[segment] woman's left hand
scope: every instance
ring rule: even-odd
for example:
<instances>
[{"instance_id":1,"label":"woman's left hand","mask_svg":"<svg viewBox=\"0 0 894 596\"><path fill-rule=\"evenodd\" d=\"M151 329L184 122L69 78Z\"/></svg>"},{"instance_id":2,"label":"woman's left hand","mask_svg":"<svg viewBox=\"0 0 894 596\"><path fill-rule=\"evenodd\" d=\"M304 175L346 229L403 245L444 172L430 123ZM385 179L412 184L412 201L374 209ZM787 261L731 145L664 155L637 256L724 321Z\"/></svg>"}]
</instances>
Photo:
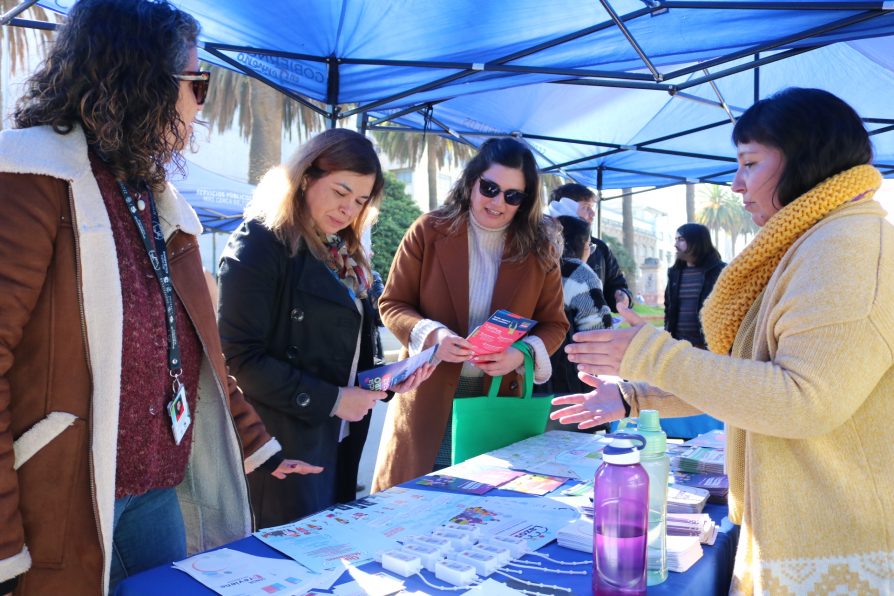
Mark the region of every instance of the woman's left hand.
<instances>
[{"instance_id":1,"label":"woman's left hand","mask_svg":"<svg viewBox=\"0 0 894 596\"><path fill-rule=\"evenodd\" d=\"M578 370L592 375L618 375L621 363L628 348L633 338L646 323L642 318L631 309L621 308L618 313L632 326L628 328L608 330L595 330L577 333L573 335L573 342L565 347L569 362L577 364Z\"/></svg>"},{"instance_id":2,"label":"woman's left hand","mask_svg":"<svg viewBox=\"0 0 894 596\"><path fill-rule=\"evenodd\" d=\"M472 358L471 362L475 366L491 377L502 376L517 369L524 364L524 356L522 352L516 348L511 346L501 353L478 356Z\"/></svg>"},{"instance_id":3,"label":"woman's left hand","mask_svg":"<svg viewBox=\"0 0 894 596\"><path fill-rule=\"evenodd\" d=\"M396 393L401 393L411 391L415 389L429 378L435 369L437 365L432 363L426 363L406 379L400 383L392 386L388 389Z\"/></svg>"},{"instance_id":4,"label":"woman's left hand","mask_svg":"<svg viewBox=\"0 0 894 596\"><path fill-rule=\"evenodd\" d=\"M310 464L299 460L289 459L284 459L279 465L271 474L282 481L288 474L317 474L323 471L323 467Z\"/></svg>"}]
</instances>

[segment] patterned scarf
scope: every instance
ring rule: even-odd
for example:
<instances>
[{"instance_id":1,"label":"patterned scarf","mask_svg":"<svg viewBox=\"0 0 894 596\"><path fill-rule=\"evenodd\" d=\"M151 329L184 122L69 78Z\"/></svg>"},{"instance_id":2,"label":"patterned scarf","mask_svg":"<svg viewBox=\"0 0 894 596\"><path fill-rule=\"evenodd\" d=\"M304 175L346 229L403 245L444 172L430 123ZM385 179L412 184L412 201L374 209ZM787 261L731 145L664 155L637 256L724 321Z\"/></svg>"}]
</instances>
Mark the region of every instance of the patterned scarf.
<instances>
[{"instance_id":1,"label":"patterned scarf","mask_svg":"<svg viewBox=\"0 0 894 596\"><path fill-rule=\"evenodd\" d=\"M722 272L701 312L702 324L709 349L714 353L728 355L740 326L751 305L764 289L783 256L793 243L814 225L842 204L870 199L882 182L881 174L871 165L859 165L827 179L774 214L752 241Z\"/></svg>"},{"instance_id":2,"label":"patterned scarf","mask_svg":"<svg viewBox=\"0 0 894 596\"><path fill-rule=\"evenodd\" d=\"M329 254L328 265L333 274L349 289L353 296L362 299L367 298L367 293L371 286L370 281L371 276L348 252L347 244L338 234L326 236L324 242Z\"/></svg>"}]
</instances>

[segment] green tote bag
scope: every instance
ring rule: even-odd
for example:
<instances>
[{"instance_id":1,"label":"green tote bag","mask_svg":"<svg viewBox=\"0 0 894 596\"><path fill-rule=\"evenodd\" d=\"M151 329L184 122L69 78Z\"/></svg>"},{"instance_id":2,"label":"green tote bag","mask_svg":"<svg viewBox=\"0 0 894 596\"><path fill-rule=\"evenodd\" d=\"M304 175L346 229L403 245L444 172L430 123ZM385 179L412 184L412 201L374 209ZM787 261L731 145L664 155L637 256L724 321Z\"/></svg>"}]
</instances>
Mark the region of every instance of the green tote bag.
<instances>
[{"instance_id":1,"label":"green tote bag","mask_svg":"<svg viewBox=\"0 0 894 596\"><path fill-rule=\"evenodd\" d=\"M497 397L502 377L493 377L488 396L455 399L453 403L452 434L452 463L456 464L481 454L545 432L552 397L533 397L533 360L531 348L527 343L519 341L512 345L524 353L524 391L522 396Z\"/></svg>"}]
</instances>

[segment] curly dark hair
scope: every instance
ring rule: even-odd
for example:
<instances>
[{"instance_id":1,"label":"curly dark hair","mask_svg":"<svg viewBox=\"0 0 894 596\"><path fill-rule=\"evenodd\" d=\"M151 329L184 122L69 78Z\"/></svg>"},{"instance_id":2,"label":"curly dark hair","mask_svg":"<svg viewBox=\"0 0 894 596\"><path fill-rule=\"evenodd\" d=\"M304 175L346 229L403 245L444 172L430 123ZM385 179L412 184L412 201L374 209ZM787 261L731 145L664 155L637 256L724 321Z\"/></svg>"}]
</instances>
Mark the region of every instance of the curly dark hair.
<instances>
[{"instance_id":1,"label":"curly dark hair","mask_svg":"<svg viewBox=\"0 0 894 596\"><path fill-rule=\"evenodd\" d=\"M558 225L551 218L544 216L541 202L539 176L535 159L530 149L522 143L512 138L490 138L482 144L477 155L467 163L459 180L453 185L443 205L431 214L434 220L447 226L451 233L456 233L461 223L468 221L471 204L472 187L486 170L494 164L520 170L524 178L526 199L519 207L509 226L507 240L509 256L507 260L513 262L523 261L532 252L547 270L557 267L561 250Z\"/></svg>"},{"instance_id":2,"label":"curly dark hair","mask_svg":"<svg viewBox=\"0 0 894 596\"><path fill-rule=\"evenodd\" d=\"M184 162L179 150L192 140L183 138L186 127L176 109L181 84L172 75L186 68L190 50L195 47L200 27L194 18L163 0L81 0L75 4L43 64L26 83L26 93L18 100L14 114L15 125L20 129L47 124L60 134L68 134L78 125L83 129L88 143L109 165L118 178L134 184L145 184L158 190L166 180L165 165L172 161L181 172Z\"/></svg>"}]
</instances>

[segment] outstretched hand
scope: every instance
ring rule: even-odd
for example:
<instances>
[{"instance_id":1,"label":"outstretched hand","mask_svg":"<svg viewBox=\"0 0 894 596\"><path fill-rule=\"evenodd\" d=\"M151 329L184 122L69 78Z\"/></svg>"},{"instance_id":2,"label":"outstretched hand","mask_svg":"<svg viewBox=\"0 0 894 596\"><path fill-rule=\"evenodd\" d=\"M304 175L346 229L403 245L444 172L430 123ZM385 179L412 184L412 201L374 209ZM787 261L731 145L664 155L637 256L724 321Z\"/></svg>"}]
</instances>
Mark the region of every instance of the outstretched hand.
<instances>
[{"instance_id":1,"label":"outstretched hand","mask_svg":"<svg viewBox=\"0 0 894 596\"><path fill-rule=\"evenodd\" d=\"M621 419L625 417L624 401L617 382L603 380L585 373L578 373L578 377L585 383L595 388L591 392L583 394L574 394L557 397L552 400L552 405L568 405L570 406L550 413L550 419L557 420L563 424L577 424L579 429L585 430L609 422Z\"/></svg>"},{"instance_id":2,"label":"outstretched hand","mask_svg":"<svg viewBox=\"0 0 894 596\"><path fill-rule=\"evenodd\" d=\"M565 347L569 362L575 363L579 371L594 375L619 375L620 365L633 338L647 322L631 309L621 308L618 313L632 326L623 329L597 330L581 332L573 334L573 342Z\"/></svg>"},{"instance_id":3,"label":"outstretched hand","mask_svg":"<svg viewBox=\"0 0 894 596\"><path fill-rule=\"evenodd\" d=\"M323 467L313 465L299 460L285 459L279 465L271 474L275 477L281 480L290 474L299 474L303 475L310 474L317 474L323 471Z\"/></svg>"}]
</instances>

